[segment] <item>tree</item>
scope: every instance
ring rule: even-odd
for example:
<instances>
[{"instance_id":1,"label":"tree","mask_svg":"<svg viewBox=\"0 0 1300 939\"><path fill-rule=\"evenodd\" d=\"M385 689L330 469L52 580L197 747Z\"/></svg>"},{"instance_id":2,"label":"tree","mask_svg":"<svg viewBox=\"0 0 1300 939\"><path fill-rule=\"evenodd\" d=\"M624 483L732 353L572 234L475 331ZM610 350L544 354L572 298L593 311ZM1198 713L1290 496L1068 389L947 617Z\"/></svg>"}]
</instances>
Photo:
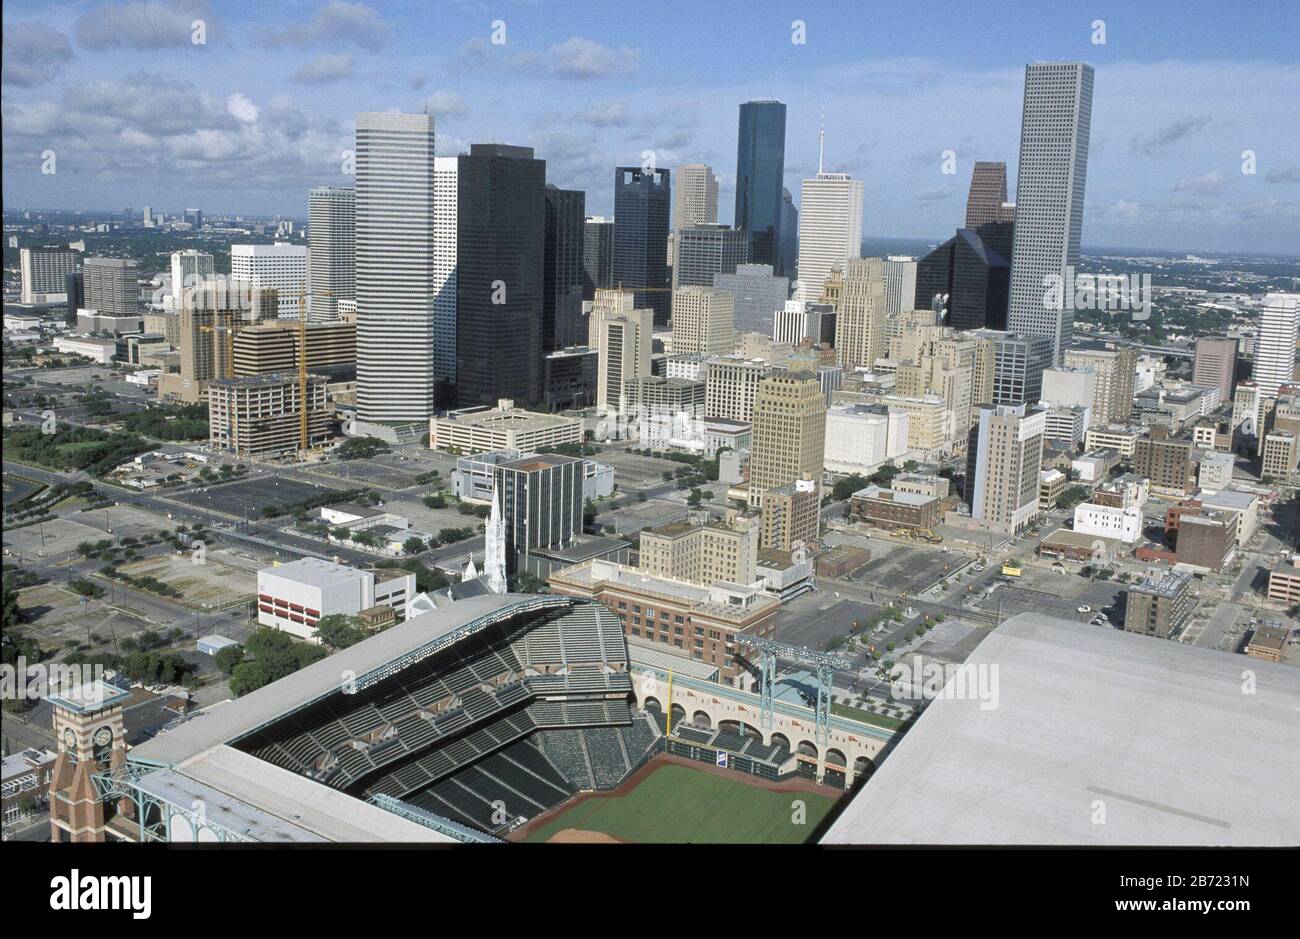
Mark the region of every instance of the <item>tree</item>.
<instances>
[{"instance_id":1,"label":"tree","mask_svg":"<svg viewBox=\"0 0 1300 939\"><path fill-rule=\"evenodd\" d=\"M358 621L353 617L342 614L329 614L319 619L316 626L316 637L323 643L335 650L341 650L357 643L366 637L365 631L358 626Z\"/></svg>"},{"instance_id":2,"label":"tree","mask_svg":"<svg viewBox=\"0 0 1300 939\"><path fill-rule=\"evenodd\" d=\"M866 487L870 481L859 474L855 473L835 483L832 489L832 501L842 501L849 498L853 493Z\"/></svg>"},{"instance_id":3,"label":"tree","mask_svg":"<svg viewBox=\"0 0 1300 939\"><path fill-rule=\"evenodd\" d=\"M440 493L432 493L424 496L423 501L426 507L433 509L438 509L445 508L447 503L444 495Z\"/></svg>"},{"instance_id":4,"label":"tree","mask_svg":"<svg viewBox=\"0 0 1300 939\"><path fill-rule=\"evenodd\" d=\"M406 539L403 545L404 552L408 554L417 554L425 549L425 545L422 539L418 537L413 536Z\"/></svg>"},{"instance_id":5,"label":"tree","mask_svg":"<svg viewBox=\"0 0 1300 939\"><path fill-rule=\"evenodd\" d=\"M244 659L244 649L240 646L228 646L218 651L214 656L214 662L225 675L230 676Z\"/></svg>"}]
</instances>

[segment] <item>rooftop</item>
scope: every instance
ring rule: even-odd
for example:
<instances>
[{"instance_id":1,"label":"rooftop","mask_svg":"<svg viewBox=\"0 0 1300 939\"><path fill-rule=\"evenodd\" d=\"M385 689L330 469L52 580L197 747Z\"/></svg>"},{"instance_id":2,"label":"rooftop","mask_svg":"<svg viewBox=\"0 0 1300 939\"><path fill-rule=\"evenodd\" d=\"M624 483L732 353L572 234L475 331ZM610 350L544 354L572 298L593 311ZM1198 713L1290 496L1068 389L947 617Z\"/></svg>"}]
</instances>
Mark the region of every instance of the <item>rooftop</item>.
<instances>
[{"instance_id":1,"label":"rooftop","mask_svg":"<svg viewBox=\"0 0 1300 939\"><path fill-rule=\"evenodd\" d=\"M342 581L371 576L369 572L323 559L308 557L280 565L260 569L259 573L280 577L311 586L324 588L338 583Z\"/></svg>"},{"instance_id":2,"label":"rooftop","mask_svg":"<svg viewBox=\"0 0 1300 939\"><path fill-rule=\"evenodd\" d=\"M1243 793L1291 792L1300 773L1300 671L1281 663L1252 661L1256 694L1241 693L1241 660L1218 651L1027 613L1013 617L986 637L965 664L988 674L997 696L939 697L930 704L822 839L827 843L912 844L1168 845L1293 845L1300 842L1300 802L1285 798L1268 800L1267 811ZM1105 825L1095 822L1104 809Z\"/></svg>"}]
</instances>

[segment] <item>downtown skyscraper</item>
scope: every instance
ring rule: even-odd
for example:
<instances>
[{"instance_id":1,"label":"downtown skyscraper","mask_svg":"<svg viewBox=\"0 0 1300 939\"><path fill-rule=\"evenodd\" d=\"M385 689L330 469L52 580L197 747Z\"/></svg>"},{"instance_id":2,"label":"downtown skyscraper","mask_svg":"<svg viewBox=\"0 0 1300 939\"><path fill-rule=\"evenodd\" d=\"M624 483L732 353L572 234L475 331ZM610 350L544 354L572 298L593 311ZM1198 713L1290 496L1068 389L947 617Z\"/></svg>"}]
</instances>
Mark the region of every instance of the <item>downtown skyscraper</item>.
<instances>
[{"instance_id":1,"label":"downtown skyscraper","mask_svg":"<svg viewBox=\"0 0 1300 939\"><path fill-rule=\"evenodd\" d=\"M494 403L505 397L525 407L542 401L541 373L544 339L546 224L545 161L535 158L532 147L472 143L469 154L458 157L458 240L456 332L456 397L460 407Z\"/></svg>"},{"instance_id":2,"label":"downtown skyscraper","mask_svg":"<svg viewBox=\"0 0 1300 939\"><path fill-rule=\"evenodd\" d=\"M659 327L668 324L671 302L667 249L671 198L670 170L638 167L616 167L615 172L615 207L612 280L615 286L635 291L635 307L654 309L654 324Z\"/></svg>"},{"instance_id":3,"label":"downtown skyscraper","mask_svg":"<svg viewBox=\"0 0 1300 939\"><path fill-rule=\"evenodd\" d=\"M333 187L317 187L309 190L308 320L314 323L336 320L339 300L353 300L355 295L355 191L349 188Z\"/></svg>"},{"instance_id":4,"label":"downtown skyscraper","mask_svg":"<svg viewBox=\"0 0 1300 939\"><path fill-rule=\"evenodd\" d=\"M1009 330L1023 334L1048 336L1053 342L1053 360L1058 363L1073 334L1073 292L1068 283L1069 273L1077 266L1081 235L1095 70L1085 63L1037 63L1026 66L1008 321ZM1058 290L1053 298L1053 282Z\"/></svg>"},{"instance_id":5,"label":"downtown skyscraper","mask_svg":"<svg viewBox=\"0 0 1300 939\"><path fill-rule=\"evenodd\" d=\"M438 378L435 369L434 193L434 119L430 114L358 113L356 130L355 247L357 323L357 403L359 420L369 422L402 423L425 421L436 411Z\"/></svg>"},{"instance_id":6,"label":"downtown skyscraper","mask_svg":"<svg viewBox=\"0 0 1300 939\"><path fill-rule=\"evenodd\" d=\"M864 186L862 181L853 179L848 174L819 172L815 178L803 180L799 228L798 257L799 287L798 300L817 301L833 267L860 256L861 248Z\"/></svg>"},{"instance_id":7,"label":"downtown skyscraper","mask_svg":"<svg viewBox=\"0 0 1300 939\"><path fill-rule=\"evenodd\" d=\"M734 227L747 231L750 240L749 263L772 265L777 276L785 274L781 253L782 239L784 155L786 122L786 105L777 101L752 101L740 105L739 116Z\"/></svg>"},{"instance_id":8,"label":"downtown skyscraper","mask_svg":"<svg viewBox=\"0 0 1300 939\"><path fill-rule=\"evenodd\" d=\"M673 214L673 228L676 233L693 225L713 224L717 222L718 197L718 181L711 167L705 164L696 163L679 166L676 172L676 186L677 194Z\"/></svg>"}]
</instances>

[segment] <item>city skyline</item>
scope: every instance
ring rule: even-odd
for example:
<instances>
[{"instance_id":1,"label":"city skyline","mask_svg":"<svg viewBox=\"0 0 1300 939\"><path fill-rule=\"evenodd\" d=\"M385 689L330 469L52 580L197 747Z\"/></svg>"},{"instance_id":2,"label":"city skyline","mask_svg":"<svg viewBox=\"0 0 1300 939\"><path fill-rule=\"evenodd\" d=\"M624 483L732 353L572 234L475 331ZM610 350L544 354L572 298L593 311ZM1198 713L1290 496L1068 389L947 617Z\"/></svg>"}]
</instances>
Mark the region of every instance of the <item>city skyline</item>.
<instances>
[{"instance_id":1,"label":"city skyline","mask_svg":"<svg viewBox=\"0 0 1300 939\"><path fill-rule=\"evenodd\" d=\"M597 7L559 29L529 5L504 9L504 44L493 45L493 16L457 6L439 12L446 24L432 35L414 29L409 8L383 3L266 10L235 2L214 10L198 3L139 5L8 3L5 42L5 183L14 209L202 204L209 213L266 211L304 217L310 187L352 185L342 166L357 112L431 110L441 155L465 152L472 140L532 146L557 187L586 190L589 214L611 214L610 168L641 163L648 149L662 168L705 162L718 173L720 222L733 222L737 110L745 101L776 99L788 107L784 185L798 199L802 180L816 175L819 128L826 126L826 172L847 172L865 183L866 236L944 240L961 218L972 167L976 161L1005 161L1014 192L1024 65L1040 60L1086 60L1097 73L1083 245L1284 253L1300 242L1300 160L1286 102L1300 96L1300 68L1287 61L1282 29L1244 33L1245 24L1217 23L1212 41L1185 45L1215 52L1189 59L1158 29L1160 4L1067 19L1027 7L1004 15L1016 28L988 48L960 39L965 12L953 9L954 28L908 48L918 29L899 11L883 11L879 29L900 39L889 58L844 34L853 16L811 2L803 20L806 44L796 44L789 13L764 9L736 33L735 47L701 38L691 42L705 65ZM701 11L701 36L732 7ZM203 46L191 43L194 18L208 25ZM39 171L47 149L59 158L56 174ZM1255 151L1255 174L1241 172L1245 150ZM1105 44L1095 43L1094 18L1105 22ZM1277 27L1296 12L1279 6Z\"/></svg>"}]
</instances>

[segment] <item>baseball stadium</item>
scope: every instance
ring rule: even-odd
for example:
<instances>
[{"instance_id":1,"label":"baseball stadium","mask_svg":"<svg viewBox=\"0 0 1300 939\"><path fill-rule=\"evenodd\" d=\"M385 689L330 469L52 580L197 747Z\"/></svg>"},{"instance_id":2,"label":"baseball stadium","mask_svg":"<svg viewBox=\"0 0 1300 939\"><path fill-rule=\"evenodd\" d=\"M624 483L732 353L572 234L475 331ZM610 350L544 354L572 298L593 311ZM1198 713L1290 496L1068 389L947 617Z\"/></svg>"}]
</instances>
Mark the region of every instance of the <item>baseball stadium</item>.
<instances>
[{"instance_id":1,"label":"baseball stadium","mask_svg":"<svg viewBox=\"0 0 1300 939\"><path fill-rule=\"evenodd\" d=\"M616 614L597 602L562 596L491 595L468 598L416 617L247 695L208 709L130 750L76 764L63 788L70 798L66 840L245 842L805 842L825 823L855 776L867 773L891 732L829 716L824 722L807 702L774 701L762 716L759 695L720 683L707 665L627 642ZM90 728L114 721L114 688L98 710L64 702L65 718Z\"/></svg>"}]
</instances>

